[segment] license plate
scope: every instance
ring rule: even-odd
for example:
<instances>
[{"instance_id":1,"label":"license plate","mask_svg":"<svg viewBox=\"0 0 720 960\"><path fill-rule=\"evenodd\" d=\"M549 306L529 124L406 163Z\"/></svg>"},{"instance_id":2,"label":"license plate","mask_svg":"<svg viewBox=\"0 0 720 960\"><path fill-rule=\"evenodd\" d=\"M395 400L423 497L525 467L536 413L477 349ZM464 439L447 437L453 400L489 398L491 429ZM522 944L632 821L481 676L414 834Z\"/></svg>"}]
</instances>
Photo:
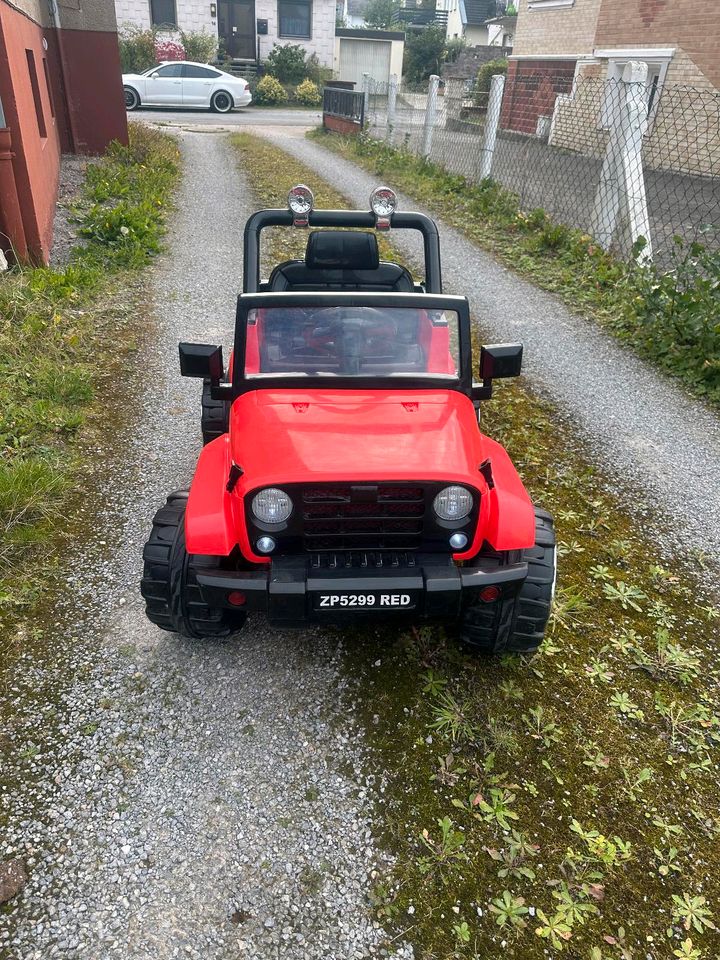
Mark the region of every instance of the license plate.
<instances>
[{"instance_id":1,"label":"license plate","mask_svg":"<svg viewBox=\"0 0 720 960\"><path fill-rule=\"evenodd\" d=\"M314 609L320 611L343 611L376 610L380 612L401 611L415 609L417 602L417 591L371 592L337 591L339 592L318 593L314 594Z\"/></svg>"}]
</instances>

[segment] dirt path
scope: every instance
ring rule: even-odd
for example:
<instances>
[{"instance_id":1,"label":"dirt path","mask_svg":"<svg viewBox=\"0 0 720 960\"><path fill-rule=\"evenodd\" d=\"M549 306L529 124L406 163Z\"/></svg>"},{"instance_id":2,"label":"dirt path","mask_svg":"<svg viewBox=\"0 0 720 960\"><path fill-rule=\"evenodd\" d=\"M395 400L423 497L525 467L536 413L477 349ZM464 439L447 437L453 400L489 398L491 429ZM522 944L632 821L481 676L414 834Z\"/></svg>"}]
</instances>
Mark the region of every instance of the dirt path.
<instances>
[{"instance_id":1,"label":"dirt path","mask_svg":"<svg viewBox=\"0 0 720 960\"><path fill-rule=\"evenodd\" d=\"M440 220L445 292L467 295L477 324L488 341L521 340L525 346L524 370L531 382L555 402L561 415L581 430L609 481L618 485L631 500L630 507L669 553L700 551L720 574L720 446L720 420L706 406L688 397L680 387L621 345L599 327L572 314L557 298L521 279ZM301 131L267 127L256 130L306 164L360 208L366 208L370 191L379 181L354 164L301 137ZM400 230L393 234L393 243L418 261L420 244ZM400 195L402 209L418 209L418 203Z\"/></svg>"},{"instance_id":2,"label":"dirt path","mask_svg":"<svg viewBox=\"0 0 720 960\"><path fill-rule=\"evenodd\" d=\"M368 875L377 858L369 817L369 786L363 773L362 738L345 716L336 637L319 631L284 635L252 621L236 642L202 645L163 634L146 622L138 592L142 546L153 512L170 490L188 484L199 448L199 384L178 377L177 340L229 341L240 275L242 227L251 207L224 136L189 132L182 137L186 172L167 252L155 268L153 299L158 325L138 350L137 400L141 419L131 428L108 396L108 409L117 421L117 434L97 451L97 473L87 494L85 537L69 560L66 590L48 613L48 641L27 649L9 694L10 716L16 718L4 743L7 760L0 779L0 860L19 855L29 865L30 881L24 893L0 914L0 956L5 960L137 960L271 958L345 960L376 955L383 937L367 910Z\"/></svg>"}]
</instances>

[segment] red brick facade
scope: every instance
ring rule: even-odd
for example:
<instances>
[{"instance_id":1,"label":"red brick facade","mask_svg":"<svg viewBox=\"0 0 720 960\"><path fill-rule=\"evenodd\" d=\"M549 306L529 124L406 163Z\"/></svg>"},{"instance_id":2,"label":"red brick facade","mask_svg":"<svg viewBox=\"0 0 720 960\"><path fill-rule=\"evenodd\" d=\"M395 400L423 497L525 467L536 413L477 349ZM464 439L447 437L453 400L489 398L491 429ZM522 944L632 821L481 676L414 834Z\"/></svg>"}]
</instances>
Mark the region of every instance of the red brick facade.
<instances>
[{"instance_id":1,"label":"red brick facade","mask_svg":"<svg viewBox=\"0 0 720 960\"><path fill-rule=\"evenodd\" d=\"M362 128L358 122L348 119L324 113L323 116L323 125L326 129L345 134L355 134L360 133Z\"/></svg>"},{"instance_id":2,"label":"red brick facade","mask_svg":"<svg viewBox=\"0 0 720 960\"><path fill-rule=\"evenodd\" d=\"M502 104L500 128L535 135L539 116L552 116L556 97L571 91L576 64L575 59L561 60L525 59L527 60L510 60Z\"/></svg>"},{"instance_id":3,"label":"red brick facade","mask_svg":"<svg viewBox=\"0 0 720 960\"><path fill-rule=\"evenodd\" d=\"M684 51L715 88L720 88L720 11L715 3L703 3L696 0L602 0L597 26L595 44L597 48L637 47L677 47Z\"/></svg>"},{"instance_id":4,"label":"red brick facade","mask_svg":"<svg viewBox=\"0 0 720 960\"><path fill-rule=\"evenodd\" d=\"M58 29L34 19L30 14L0 0L0 103L5 124L0 131L0 248L15 259L47 262L51 246L61 153L102 154L111 140L127 141L127 124L123 101L117 35L113 30ZM112 2L109 9L115 22Z\"/></svg>"}]
</instances>

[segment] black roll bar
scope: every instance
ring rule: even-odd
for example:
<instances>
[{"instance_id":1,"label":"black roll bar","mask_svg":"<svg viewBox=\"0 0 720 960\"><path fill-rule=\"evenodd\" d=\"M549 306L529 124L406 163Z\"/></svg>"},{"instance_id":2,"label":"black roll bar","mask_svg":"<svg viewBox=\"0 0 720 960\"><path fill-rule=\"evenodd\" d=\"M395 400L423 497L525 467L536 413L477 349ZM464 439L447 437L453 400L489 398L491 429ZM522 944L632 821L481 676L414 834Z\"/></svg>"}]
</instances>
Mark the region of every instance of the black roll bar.
<instances>
[{"instance_id":1,"label":"black roll bar","mask_svg":"<svg viewBox=\"0 0 720 960\"><path fill-rule=\"evenodd\" d=\"M257 212L248 219L244 233L244 246L243 293L258 293L260 281L260 239L262 229L272 226L293 226L293 214L287 209L268 209ZM423 235L425 267L425 289L427 293L440 294L442 290L439 238L436 225L433 220L423 214L412 212L397 212L392 215L391 224L392 229L416 229ZM376 220L374 213L367 211L320 210L309 213L309 227L342 227L375 228Z\"/></svg>"}]
</instances>

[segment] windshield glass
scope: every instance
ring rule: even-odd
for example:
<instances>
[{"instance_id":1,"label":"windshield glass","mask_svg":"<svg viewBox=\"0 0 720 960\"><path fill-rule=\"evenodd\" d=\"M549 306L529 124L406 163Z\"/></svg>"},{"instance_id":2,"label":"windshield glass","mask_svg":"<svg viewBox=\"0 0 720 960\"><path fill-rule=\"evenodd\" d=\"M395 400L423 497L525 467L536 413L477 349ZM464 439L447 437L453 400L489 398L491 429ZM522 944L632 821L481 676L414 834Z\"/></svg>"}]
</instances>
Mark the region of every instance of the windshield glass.
<instances>
[{"instance_id":1,"label":"windshield glass","mask_svg":"<svg viewBox=\"0 0 720 960\"><path fill-rule=\"evenodd\" d=\"M458 314L454 311L392 307L344 306L278 307L254 309L248 313L245 373L246 377L274 375L378 377L429 376L456 380L459 375Z\"/></svg>"}]
</instances>

